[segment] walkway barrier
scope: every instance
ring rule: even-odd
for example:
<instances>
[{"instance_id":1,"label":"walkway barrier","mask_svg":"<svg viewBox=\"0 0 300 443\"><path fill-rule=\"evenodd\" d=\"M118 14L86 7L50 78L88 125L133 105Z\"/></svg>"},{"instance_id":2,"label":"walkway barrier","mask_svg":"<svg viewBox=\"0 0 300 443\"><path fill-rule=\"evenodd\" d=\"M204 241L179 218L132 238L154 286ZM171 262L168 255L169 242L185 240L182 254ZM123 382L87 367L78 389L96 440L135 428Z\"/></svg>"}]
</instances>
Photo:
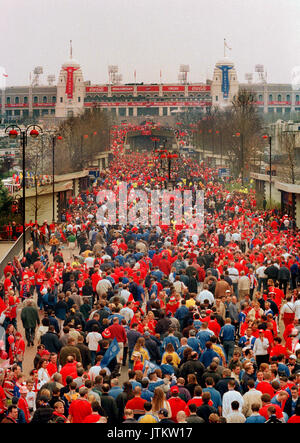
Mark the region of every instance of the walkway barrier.
<instances>
[{"instance_id":1,"label":"walkway barrier","mask_svg":"<svg viewBox=\"0 0 300 443\"><path fill-rule=\"evenodd\" d=\"M19 236L19 237L11 247L3 258L0 263L0 279L2 279L4 274L4 269L9 261L11 263L16 255L18 258L23 251L23 234ZM29 226L25 231L25 236L26 244L31 238L31 229Z\"/></svg>"}]
</instances>

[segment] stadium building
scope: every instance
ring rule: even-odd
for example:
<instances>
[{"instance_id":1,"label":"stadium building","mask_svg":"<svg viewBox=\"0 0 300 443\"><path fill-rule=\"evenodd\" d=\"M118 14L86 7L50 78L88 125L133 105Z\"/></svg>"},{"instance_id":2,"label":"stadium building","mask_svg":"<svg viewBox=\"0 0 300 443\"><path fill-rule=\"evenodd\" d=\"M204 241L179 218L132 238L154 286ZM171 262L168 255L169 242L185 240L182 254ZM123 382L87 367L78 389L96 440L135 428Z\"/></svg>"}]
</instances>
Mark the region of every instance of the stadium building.
<instances>
[{"instance_id":1,"label":"stadium building","mask_svg":"<svg viewBox=\"0 0 300 443\"><path fill-rule=\"evenodd\" d=\"M267 83L262 74L258 83L239 83L237 73L233 62L226 57L216 63L213 73L212 78L204 83L187 83L187 68L177 83L168 84L164 83L152 84L135 83L129 84L121 84L120 76L116 74L118 67L110 67L110 74L109 83L103 84L93 84L85 80L80 64L72 58L65 62L60 69L57 84L41 85L36 82L26 86L11 86L0 89L1 123L20 122L33 119L55 124L60 120L82 113L85 109L98 108L110 110L113 115L123 118L145 116L169 116L174 113L186 110L200 109L205 113L209 113L212 106L225 106L230 103L240 88L250 88L255 92L257 105L260 112L287 119L293 112L300 112L300 90L294 88L292 84L275 84Z\"/></svg>"}]
</instances>

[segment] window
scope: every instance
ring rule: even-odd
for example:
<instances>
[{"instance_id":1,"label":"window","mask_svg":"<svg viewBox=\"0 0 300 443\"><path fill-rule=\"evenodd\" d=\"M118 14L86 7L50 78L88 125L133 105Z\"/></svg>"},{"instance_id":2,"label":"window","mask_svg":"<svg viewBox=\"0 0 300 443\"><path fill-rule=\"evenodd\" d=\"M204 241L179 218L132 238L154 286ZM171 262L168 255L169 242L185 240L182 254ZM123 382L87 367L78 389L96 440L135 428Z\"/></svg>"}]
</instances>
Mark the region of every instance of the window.
<instances>
[{"instance_id":1,"label":"window","mask_svg":"<svg viewBox=\"0 0 300 443\"><path fill-rule=\"evenodd\" d=\"M20 116L20 110L15 110L14 113L15 116Z\"/></svg>"},{"instance_id":2,"label":"window","mask_svg":"<svg viewBox=\"0 0 300 443\"><path fill-rule=\"evenodd\" d=\"M63 103L63 97L60 97L60 103Z\"/></svg>"},{"instance_id":3,"label":"window","mask_svg":"<svg viewBox=\"0 0 300 443\"><path fill-rule=\"evenodd\" d=\"M34 100L33 101L34 103L38 103L38 97L36 96L34 96Z\"/></svg>"},{"instance_id":4,"label":"window","mask_svg":"<svg viewBox=\"0 0 300 443\"><path fill-rule=\"evenodd\" d=\"M263 101L263 96L261 93L258 98L259 101Z\"/></svg>"},{"instance_id":5,"label":"window","mask_svg":"<svg viewBox=\"0 0 300 443\"><path fill-rule=\"evenodd\" d=\"M282 107L279 107L277 108L276 109L277 114L282 114Z\"/></svg>"},{"instance_id":6,"label":"window","mask_svg":"<svg viewBox=\"0 0 300 443\"><path fill-rule=\"evenodd\" d=\"M282 97L281 94L278 94L278 101L281 102L282 101Z\"/></svg>"},{"instance_id":7,"label":"window","mask_svg":"<svg viewBox=\"0 0 300 443\"><path fill-rule=\"evenodd\" d=\"M15 104L19 104L20 100L19 102L19 98L17 95L15 98Z\"/></svg>"},{"instance_id":8,"label":"window","mask_svg":"<svg viewBox=\"0 0 300 443\"><path fill-rule=\"evenodd\" d=\"M43 103L47 103L47 97L45 96L43 96Z\"/></svg>"},{"instance_id":9,"label":"window","mask_svg":"<svg viewBox=\"0 0 300 443\"><path fill-rule=\"evenodd\" d=\"M287 94L286 99L287 102L290 102L290 96L291 95Z\"/></svg>"},{"instance_id":10,"label":"window","mask_svg":"<svg viewBox=\"0 0 300 443\"><path fill-rule=\"evenodd\" d=\"M271 93L269 96L269 102L272 102L273 101L273 97Z\"/></svg>"},{"instance_id":11,"label":"window","mask_svg":"<svg viewBox=\"0 0 300 443\"><path fill-rule=\"evenodd\" d=\"M28 97L26 96L24 96L23 100L24 104L27 104L28 102Z\"/></svg>"},{"instance_id":12,"label":"window","mask_svg":"<svg viewBox=\"0 0 300 443\"><path fill-rule=\"evenodd\" d=\"M12 103L10 101L10 97L7 97L6 99L6 103L8 104Z\"/></svg>"},{"instance_id":13,"label":"window","mask_svg":"<svg viewBox=\"0 0 300 443\"><path fill-rule=\"evenodd\" d=\"M48 109L43 109L42 111L42 115L48 115Z\"/></svg>"},{"instance_id":14,"label":"window","mask_svg":"<svg viewBox=\"0 0 300 443\"><path fill-rule=\"evenodd\" d=\"M218 96L216 96L215 100L218 101Z\"/></svg>"},{"instance_id":15,"label":"window","mask_svg":"<svg viewBox=\"0 0 300 443\"><path fill-rule=\"evenodd\" d=\"M52 96L52 103L56 103L56 96Z\"/></svg>"},{"instance_id":16,"label":"window","mask_svg":"<svg viewBox=\"0 0 300 443\"><path fill-rule=\"evenodd\" d=\"M295 101L298 102L299 102L299 95L297 94L295 98Z\"/></svg>"},{"instance_id":17,"label":"window","mask_svg":"<svg viewBox=\"0 0 300 443\"><path fill-rule=\"evenodd\" d=\"M79 103L81 101L81 97L79 95L78 100Z\"/></svg>"}]
</instances>

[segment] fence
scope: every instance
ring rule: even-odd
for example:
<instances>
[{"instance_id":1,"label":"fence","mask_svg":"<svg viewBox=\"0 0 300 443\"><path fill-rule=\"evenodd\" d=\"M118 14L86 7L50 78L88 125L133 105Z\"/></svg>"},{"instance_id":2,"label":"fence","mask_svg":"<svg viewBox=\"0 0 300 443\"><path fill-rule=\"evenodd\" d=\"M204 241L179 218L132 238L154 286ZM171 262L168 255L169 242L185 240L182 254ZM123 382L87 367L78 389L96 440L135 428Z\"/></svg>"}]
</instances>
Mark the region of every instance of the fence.
<instances>
[{"instance_id":1,"label":"fence","mask_svg":"<svg viewBox=\"0 0 300 443\"><path fill-rule=\"evenodd\" d=\"M22 234L11 247L4 257L3 258L0 263L0 280L3 276L5 266L6 267L7 263L11 261L11 263L16 255L18 258L23 249L23 234ZM31 238L31 229L29 226L25 231L25 236L26 244Z\"/></svg>"}]
</instances>

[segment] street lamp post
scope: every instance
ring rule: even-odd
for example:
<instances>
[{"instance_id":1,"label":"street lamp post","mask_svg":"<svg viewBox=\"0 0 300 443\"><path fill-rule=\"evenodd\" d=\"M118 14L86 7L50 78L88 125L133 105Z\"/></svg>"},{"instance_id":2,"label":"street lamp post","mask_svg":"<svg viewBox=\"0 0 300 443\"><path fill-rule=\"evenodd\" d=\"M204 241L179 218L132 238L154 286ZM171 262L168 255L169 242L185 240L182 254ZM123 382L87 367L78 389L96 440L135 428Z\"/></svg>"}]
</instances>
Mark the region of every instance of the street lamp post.
<instances>
[{"instance_id":1,"label":"street lamp post","mask_svg":"<svg viewBox=\"0 0 300 443\"><path fill-rule=\"evenodd\" d=\"M52 222L56 221L55 220L55 150L57 138L59 140L62 140L62 136L54 134L51 135L52 143Z\"/></svg>"},{"instance_id":2,"label":"street lamp post","mask_svg":"<svg viewBox=\"0 0 300 443\"><path fill-rule=\"evenodd\" d=\"M269 144L269 176L270 174L269 181L269 206L271 210L271 205L272 187L272 180L271 182L272 174L272 137L269 135L263 135L263 138L268 140Z\"/></svg>"},{"instance_id":3,"label":"street lamp post","mask_svg":"<svg viewBox=\"0 0 300 443\"><path fill-rule=\"evenodd\" d=\"M240 142L241 152L240 160L241 168L241 176L242 186L244 186L244 138L243 133L237 132L232 136L239 137L240 137L241 144Z\"/></svg>"},{"instance_id":4,"label":"street lamp post","mask_svg":"<svg viewBox=\"0 0 300 443\"><path fill-rule=\"evenodd\" d=\"M22 219L23 241L23 258L26 253L25 229L26 221L25 223L26 215L26 209L25 200L26 196L25 163L25 155L28 138L28 133L30 129L30 136L35 139L40 133L44 133L41 127L37 125L30 125L24 129L21 129L18 125L14 124L9 126L5 129L5 133L9 132L8 133L10 138L15 139L19 134L21 139L22 153L22 176L23 174L22 181Z\"/></svg>"}]
</instances>

